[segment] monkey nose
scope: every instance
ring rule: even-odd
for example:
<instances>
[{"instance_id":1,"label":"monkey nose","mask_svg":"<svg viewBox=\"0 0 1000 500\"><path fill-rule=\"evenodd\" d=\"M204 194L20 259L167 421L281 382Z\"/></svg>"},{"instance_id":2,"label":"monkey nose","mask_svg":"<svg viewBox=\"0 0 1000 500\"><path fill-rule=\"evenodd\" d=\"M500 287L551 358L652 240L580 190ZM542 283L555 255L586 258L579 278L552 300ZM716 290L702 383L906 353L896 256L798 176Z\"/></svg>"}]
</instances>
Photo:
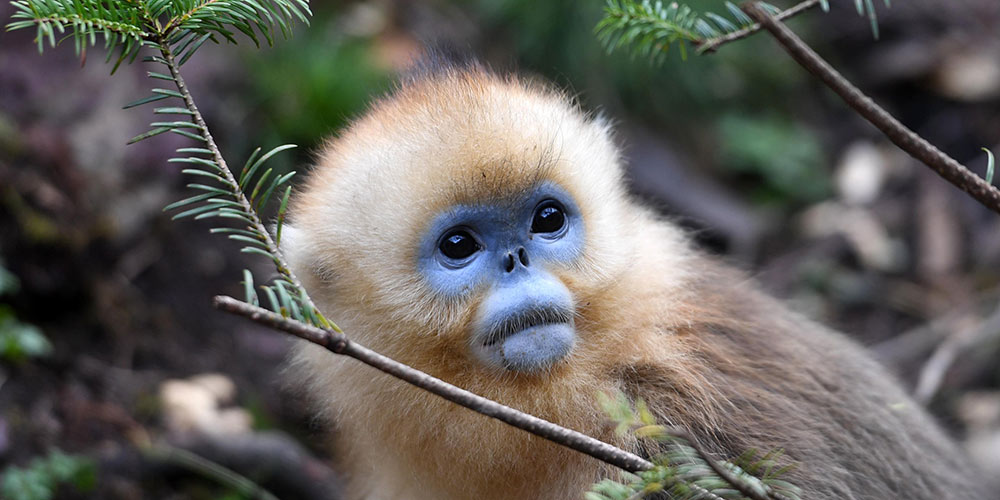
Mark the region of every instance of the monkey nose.
<instances>
[{"instance_id":1,"label":"monkey nose","mask_svg":"<svg viewBox=\"0 0 1000 500\"><path fill-rule=\"evenodd\" d=\"M515 252L509 252L504 258L504 268L506 272L511 273L517 266L519 262L522 267L529 267L529 259L526 251L522 246Z\"/></svg>"}]
</instances>

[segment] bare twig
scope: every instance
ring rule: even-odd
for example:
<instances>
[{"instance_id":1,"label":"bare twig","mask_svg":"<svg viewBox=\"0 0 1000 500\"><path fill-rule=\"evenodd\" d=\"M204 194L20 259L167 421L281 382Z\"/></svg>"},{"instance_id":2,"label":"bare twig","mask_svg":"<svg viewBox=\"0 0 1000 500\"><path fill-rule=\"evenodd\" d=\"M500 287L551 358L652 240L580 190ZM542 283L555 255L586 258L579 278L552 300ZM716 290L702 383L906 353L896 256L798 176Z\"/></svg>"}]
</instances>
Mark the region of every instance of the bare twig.
<instances>
[{"instance_id":1,"label":"bare twig","mask_svg":"<svg viewBox=\"0 0 1000 500\"><path fill-rule=\"evenodd\" d=\"M760 30L762 28L759 22L755 24L733 32L696 43L698 54L714 53L718 48L727 43L746 38ZM779 13L774 17L778 20L784 20L795 16L819 4L821 0L806 0L794 6Z\"/></svg>"},{"instance_id":2,"label":"bare twig","mask_svg":"<svg viewBox=\"0 0 1000 500\"><path fill-rule=\"evenodd\" d=\"M350 340L340 333L322 329L283 317L277 314L227 296L215 296L214 303L216 307L227 312L243 316L271 328L289 333L323 347L337 354L347 355L384 372L460 405L513 426L631 472L636 472L653 468L652 463L638 456L588 436L514 409L477 395L386 357Z\"/></svg>"},{"instance_id":3,"label":"bare twig","mask_svg":"<svg viewBox=\"0 0 1000 500\"><path fill-rule=\"evenodd\" d=\"M750 1L741 5L741 9L771 33L793 59L820 79L862 116L878 128L894 143L906 152L932 169L945 179L966 192L989 209L1000 214L1000 191L909 129L864 94L841 75L790 30L761 8L757 2Z\"/></svg>"}]
</instances>

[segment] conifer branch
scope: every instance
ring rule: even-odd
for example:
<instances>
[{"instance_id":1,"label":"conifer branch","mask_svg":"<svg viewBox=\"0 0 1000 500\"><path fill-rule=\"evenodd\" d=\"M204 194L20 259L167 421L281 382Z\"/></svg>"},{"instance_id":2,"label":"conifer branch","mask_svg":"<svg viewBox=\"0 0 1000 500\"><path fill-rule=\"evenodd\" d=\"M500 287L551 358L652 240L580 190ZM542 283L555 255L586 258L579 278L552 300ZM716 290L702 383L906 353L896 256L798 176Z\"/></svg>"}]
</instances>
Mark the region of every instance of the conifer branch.
<instances>
[{"instance_id":1,"label":"conifer branch","mask_svg":"<svg viewBox=\"0 0 1000 500\"><path fill-rule=\"evenodd\" d=\"M859 114L878 128L896 145L913 157L928 166L946 180L967 193L982 204L995 212L1000 213L1000 191L970 170L934 146L900 122L847 80L789 29L777 20L757 2L747 2L740 7L774 37L796 62L812 73L838 95Z\"/></svg>"},{"instance_id":2,"label":"conifer branch","mask_svg":"<svg viewBox=\"0 0 1000 500\"><path fill-rule=\"evenodd\" d=\"M594 29L598 37L610 51L627 45L632 46L632 53L660 61L675 44L682 56L686 57L686 44L695 47L698 54L713 53L724 44L745 38L760 30L761 26L748 16L736 5L728 1L723 4L728 11L729 19L713 12L698 13L684 3L672 1L665 4L663 0L607 0L604 16ZM783 10L769 3L759 1L760 6L780 20L791 18L818 5L825 11L829 11L829 0L806 0L790 8ZM857 13L869 19L874 38L878 38L878 24L874 0L853 0ZM883 0L887 8L892 0Z\"/></svg>"},{"instance_id":3,"label":"conifer branch","mask_svg":"<svg viewBox=\"0 0 1000 500\"><path fill-rule=\"evenodd\" d=\"M182 76L169 43L160 39L159 48L163 59L191 117L212 156L217 169L225 178L216 179L225 185L242 210L247 222L252 228L254 238L264 245L266 251L270 256L280 276L285 279L297 290L301 291L298 295L304 306L315 312L318 318L323 318L295 274L287 264L280 249L266 226L260 218L255 207L247 197L233 173L228 166L196 105ZM324 319L319 324L325 323L336 331L341 331L335 324Z\"/></svg>"},{"instance_id":4,"label":"conifer branch","mask_svg":"<svg viewBox=\"0 0 1000 500\"><path fill-rule=\"evenodd\" d=\"M755 23L751 25L730 33L720 36L701 41L697 45L699 54L711 53L715 52L718 48L727 43L743 39L755 33L761 29L760 23ZM824 4L824 0L806 0L798 4L775 15L775 19L782 20L789 19L818 5Z\"/></svg>"}]
</instances>

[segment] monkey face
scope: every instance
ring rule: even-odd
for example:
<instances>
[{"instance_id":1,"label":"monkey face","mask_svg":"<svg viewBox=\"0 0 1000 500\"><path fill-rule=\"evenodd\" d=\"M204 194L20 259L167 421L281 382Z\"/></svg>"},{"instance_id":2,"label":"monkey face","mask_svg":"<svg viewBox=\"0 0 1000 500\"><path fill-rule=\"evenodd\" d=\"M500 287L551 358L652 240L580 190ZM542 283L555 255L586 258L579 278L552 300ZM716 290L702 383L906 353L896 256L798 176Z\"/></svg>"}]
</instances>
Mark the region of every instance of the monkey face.
<instances>
[{"instance_id":1,"label":"monkey face","mask_svg":"<svg viewBox=\"0 0 1000 500\"><path fill-rule=\"evenodd\" d=\"M569 290L547 267L553 264L569 265L583 252L584 226L577 204L566 191L551 183L542 183L534 188L501 201L449 207L436 217L421 242L418 256L420 272L437 293L453 298L475 293L480 295L468 340L469 347L476 358L490 365L526 372L536 371L557 362L568 354L576 341L573 298Z\"/></svg>"},{"instance_id":2,"label":"monkey face","mask_svg":"<svg viewBox=\"0 0 1000 500\"><path fill-rule=\"evenodd\" d=\"M619 159L606 122L587 115L553 91L477 72L456 72L413 83L381 102L328 144L318 165L289 205L290 223L285 225L282 244L289 261L322 311L360 342L384 354L451 381L492 380L498 371L520 381L563 374L578 360L597 356L598 344L594 339L597 297L631 264L637 213L627 202Z\"/></svg>"}]
</instances>

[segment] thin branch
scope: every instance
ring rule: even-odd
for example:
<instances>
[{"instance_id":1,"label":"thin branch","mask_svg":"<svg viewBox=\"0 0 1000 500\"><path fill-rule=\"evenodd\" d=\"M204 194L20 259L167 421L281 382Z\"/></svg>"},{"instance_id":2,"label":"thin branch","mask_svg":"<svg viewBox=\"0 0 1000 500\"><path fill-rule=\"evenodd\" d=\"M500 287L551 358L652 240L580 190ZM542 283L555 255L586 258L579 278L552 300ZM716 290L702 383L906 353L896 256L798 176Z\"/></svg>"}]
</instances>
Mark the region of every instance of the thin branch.
<instances>
[{"instance_id":1,"label":"thin branch","mask_svg":"<svg viewBox=\"0 0 1000 500\"><path fill-rule=\"evenodd\" d=\"M704 40L700 42L696 43L698 54L714 53L718 48L727 43L746 38L763 28L759 22L752 25L725 35ZM807 0L781 12L774 17L778 20L783 20L791 18L820 4L822 0Z\"/></svg>"},{"instance_id":2,"label":"thin branch","mask_svg":"<svg viewBox=\"0 0 1000 500\"><path fill-rule=\"evenodd\" d=\"M653 464L639 456L613 446L581 433L555 424L477 395L386 357L350 340L341 333L322 329L283 317L267 310L227 296L216 296L214 300L215 308L248 318L265 326L291 334L321 346L334 353L349 356L386 373L479 413L493 418L630 472L637 472L653 468Z\"/></svg>"},{"instance_id":3,"label":"thin branch","mask_svg":"<svg viewBox=\"0 0 1000 500\"><path fill-rule=\"evenodd\" d=\"M280 249L264 224L240 187L238 182L224 159L190 93L179 71L179 67L170 48L169 43L164 36L158 43L160 51L172 76L188 110L192 113L192 120L199 128L199 132L204 139L208 148L212 153L213 159L224 175L227 186L250 220L249 222L264 239L264 243L268 252L275 257L274 262L279 273L286 278L299 290L305 289L286 262ZM305 306L310 308L314 311L319 311L307 294L301 294L300 298L305 302ZM333 329L339 331L339 327L334 324L329 323Z\"/></svg>"},{"instance_id":4,"label":"thin branch","mask_svg":"<svg viewBox=\"0 0 1000 500\"><path fill-rule=\"evenodd\" d=\"M935 171L946 180L966 192L989 209L1000 214L1000 191L967 168L941 151L901 123L854 86L834 69L790 30L752 1L741 5L741 9L770 32L795 61L819 78L857 112L883 132L889 139L903 150Z\"/></svg>"}]
</instances>

